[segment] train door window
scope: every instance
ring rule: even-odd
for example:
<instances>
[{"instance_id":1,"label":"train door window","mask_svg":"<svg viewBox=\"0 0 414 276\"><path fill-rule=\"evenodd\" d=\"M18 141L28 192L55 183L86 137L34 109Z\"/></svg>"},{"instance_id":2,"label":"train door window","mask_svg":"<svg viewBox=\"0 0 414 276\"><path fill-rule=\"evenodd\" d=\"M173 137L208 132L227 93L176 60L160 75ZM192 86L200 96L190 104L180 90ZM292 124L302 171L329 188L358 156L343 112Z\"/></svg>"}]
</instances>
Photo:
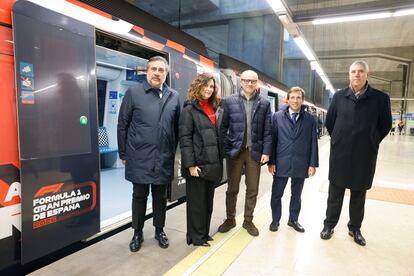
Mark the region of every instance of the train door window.
<instances>
[{"instance_id":1,"label":"train door window","mask_svg":"<svg viewBox=\"0 0 414 276\"><path fill-rule=\"evenodd\" d=\"M122 100L128 88L146 79L146 64L149 58L157 55L165 57L168 61L168 57L166 54L149 49L103 32L97 31L96 36L96 74L98 81L98 107L100 148L101 170L101 232L109 229L123 221L128 222L131 215L131 205L130 201L132 192L132 185L125 180L125 169L118 155L117 140L117 131L118 115ZM151 204L151 197L149 197L148 204ZM167 76L167 84L169 84L169 79Z\"/></svg>"},{"instance_id":2,"label":"train door window","mask_svg":"<svg viewBox=\"0 0 414 276\"><path fill-rule=\"evenodd\" d=\"M272 114L273 112L277 112L279 108L278 107L278 98L277 94L273 94L275 93L269 91L268 94L268 99L270 102L271 106L271 110Z\"/></svg>"},{"instance_id":3,"label":"train door window","mask_svg":"<svg viewBox=\"0 0 414 276\"><path fill-rule=\"evenodd\" d=\"M235 87L231 78L225 74L221 72L220 74L221 84L221 91L222 95L221 95L223 98L230 95L234 93Z\"/></svg>"},{"instance_id":4,"label":"train door window","mask_svg":"<svg viewBox=\"0 0 414 276\"><path fill-rule=\"evenodd\" d=\"M104 114L105 108L106 99L106 95L107 81L97 79L97 90L98 96L97 94L98 104L98 123L99 127L102 127L103 125Z\"/></svg>"}]
</instances>

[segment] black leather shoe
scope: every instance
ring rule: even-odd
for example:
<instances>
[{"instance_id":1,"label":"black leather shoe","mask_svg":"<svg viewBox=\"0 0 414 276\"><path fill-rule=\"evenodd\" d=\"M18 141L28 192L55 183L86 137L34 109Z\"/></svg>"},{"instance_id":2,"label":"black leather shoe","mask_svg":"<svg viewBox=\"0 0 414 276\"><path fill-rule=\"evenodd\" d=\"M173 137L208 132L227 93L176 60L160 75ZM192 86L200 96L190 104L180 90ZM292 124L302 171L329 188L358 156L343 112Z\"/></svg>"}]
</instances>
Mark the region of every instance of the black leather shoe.
<instances>
[{"instance_id":1,"label":"black leather shoe","mask_svg":"<svg viewBox=\"0 0 414 276\"><path fill-rule=\"evenodd\" d=\"M211 236L207 235L206 239L207 243L209 241L214 241L214 240Z\"/></svg>"},{"instance_id":2,"label":"black leather shoe","mask_svg":"<svg viewBox=\"0 0 414 276\"><path fill-rule=\"evenodd\" d=\"M324 226L324 227L320 234L321 239L327 240L331 238L334 232L334 229L327 226Z\"/></svg>"},{"instance_id":3,"label":"black leather shoe","mask_svg":"<svg viewBox=\"0 0 414 276\"><path fill-rule=\"evenodd\" d=\"M305 232L305 229L300 225L298 221L293 221L289 220L288 222L288 226L292 227L297 231L302 233Z\"/></svg>"},{"instance_id":4,"label":"black leather shoe","mask_svg":"<svg viewBox=\"0 0 414 276\"><path fill-rule=\"evenodd\" d=\"M155 237L155 238L158 242L159 246L162 248L168 248L169 244L169 241L167 235L163 231L157 234L156 232Z\"/></svg>"},{"instance_id":5,"label":"black leather shoe","mask_svg":"<svg viewBox=\"0 0 414 276\"><path fill-rule=\"evenodd\" d=\"M278 230L279 225L278 221L276 224L276 222L272 222L269 227L269 230L273 232L279 231Z\"/></svg>"},{"instance_id":6,"label":"black leather shoe","mask_svg":"<svg viewBox=\"0 0 414 276\"><path fill-rule=\"evenodd\" d=\"M210 244L207 242L203 242L201 243L193 243L194 246L197 246L210 247Z\"/></svg>"},{"instance_id":7,"label":"black leather shoe","mask_svg":"<svg viewBox=\"0 0 414 276\"><path fill-rule=\"evenodd\" d=\"M351 230L347 233L352 237L353 237L353 238L355 242L356 243L362 246L364 246L366 245L366 241L362 235L360 230L356 230L352 231Z\"/></svg>"},{"instance_id":8,"label":"black leather shoe","mask_svg":"<svg viewBox=\"0 0 414 276\"><path fill-rule=\"evenodd\" d=\"M143 237L138 235L134 235L131 241L130 242L129 247L131 252L135 252L139 251L143 242Z\"/></svg>"}]
</instances>

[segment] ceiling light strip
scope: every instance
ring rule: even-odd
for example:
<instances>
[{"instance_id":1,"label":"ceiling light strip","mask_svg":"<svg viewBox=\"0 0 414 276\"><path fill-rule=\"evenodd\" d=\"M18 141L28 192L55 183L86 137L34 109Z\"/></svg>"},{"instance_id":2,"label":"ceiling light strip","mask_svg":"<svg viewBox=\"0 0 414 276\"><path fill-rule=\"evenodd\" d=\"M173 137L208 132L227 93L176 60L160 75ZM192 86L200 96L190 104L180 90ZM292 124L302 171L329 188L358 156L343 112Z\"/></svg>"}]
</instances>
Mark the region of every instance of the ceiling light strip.
<instances>
[{"instance_id":1,"label":"ceiling light strip","mask_svg":"<svg viewBox=\"0 0 414 276\"><path fill-rule=\"evenodd\" d=\"M387 18L394 17L413 15L414 15L414 9L403 9L405 10L400 10L393 12L372 13L356 15L346 16L335 17L316 19L312 21L313 25L329 24L340 23L371 20Z\"/></svg>"},{"instance_id":2,"label":"ceiling light strip","mask_svg":"<svg viewBox=\"0 0 414 276\"><path fill-rule=\"evenodd\" d=\"M282 13L286 13L287 11L285 7L285 6L282 1L278 0L267 0L267 1L270 6L274 11L277 14Z\"/></svg>"},{"instance_id":3,"label":"ceiling light strip","mask_svg":"<svg viewBox=\"0 0 414 276\"><path fill-rule=\"evenodd\" d=\"M325 84L325 89L335 93L335 90L329 80L318 61L317 58L312 49L308 44L306 40L301 36L300 31L296 24L292 21L291 17L287 13L287 9L283 1L284 0L266 0L284 26L285 28L293 38L293 39L302 52L310 62L311 69L316 71L319 76Z\"/></svg>"},{"instance_id":4,"label":"ceiling light strip","mask_svg":"<svg viewBox=\"0 0 414 276\"><path fill-rule=\"evenodd\" d=\"M313 53L312 49L308 46L307 42L303 39L304 38L300 36L298 37L293 38L295 42L298 46L309 61L315 61L316 59L315 55Z\"/></svg>"}]
</instances>

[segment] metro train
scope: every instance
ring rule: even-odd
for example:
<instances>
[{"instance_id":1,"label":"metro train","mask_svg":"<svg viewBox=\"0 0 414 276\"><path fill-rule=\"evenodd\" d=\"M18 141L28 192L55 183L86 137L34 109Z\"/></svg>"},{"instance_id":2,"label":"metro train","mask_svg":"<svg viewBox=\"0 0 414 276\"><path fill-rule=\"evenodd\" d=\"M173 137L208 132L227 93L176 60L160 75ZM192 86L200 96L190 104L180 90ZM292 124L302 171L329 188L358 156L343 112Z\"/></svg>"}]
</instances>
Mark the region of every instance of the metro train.
<instances>
[{"instance_id":1,"label":"metro train","mask_svg":"<svg viewBox=\"0 0 414 276\"><path fill-rule=\"evenodd\" d=\"M116 129L118 112L125 92L128 88L145 78L145 63L151 57L157 55L164 56L169 62L171 68L166 82L178 92L183 103L191 81L200 73L208 72L216 78L222 97L237 92L240 87L240 73L247 69L255 69L232 58L222 55L218 64L209 59L204 45L199 41L138 9L123 0L115 4L111 1L43 0L2 0L0 4L0 123L0 270L16 264L26 264L73 243L93 237L130 222L130 206L131 186L124 179L124 170L117 153ZM259 91L270 99L273 112L277 110L284 102L288 87L259 72ZM180 175L180 153L177 149L175 172L175 178L168 190L169 202L185 198L185 181ZM323 117L327 110L317 108Z\"/></svg>"}]
</instances>

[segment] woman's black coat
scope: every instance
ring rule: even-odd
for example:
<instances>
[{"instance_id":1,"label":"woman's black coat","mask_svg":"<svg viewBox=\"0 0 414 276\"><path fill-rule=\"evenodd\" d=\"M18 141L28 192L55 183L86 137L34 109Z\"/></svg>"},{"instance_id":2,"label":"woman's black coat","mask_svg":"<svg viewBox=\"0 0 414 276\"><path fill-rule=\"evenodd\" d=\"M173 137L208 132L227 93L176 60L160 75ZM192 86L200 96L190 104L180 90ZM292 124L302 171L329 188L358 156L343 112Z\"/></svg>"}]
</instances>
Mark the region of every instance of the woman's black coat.
<instances>
[{"instance_id":1,"label":"woman's black coat","mask_svg":"<svg viewBox=\"0 0 414 276\"><path fill-rule=\"evenodd\" d=\"M212 123L205 112L201 108L196 100L195 100L185 102L184 107L181 113L179 123L179 140L180 144L182 161L181 162L181 168L182 176L186 178L190 177L189 167L196 166L200 167L201 171L200 176L202 178L216 183L220 181L222 177L222 160L220 152L220 147L217 128ZM218 124L218 119L216 121Z\"/></svg>"}]
</instances>

